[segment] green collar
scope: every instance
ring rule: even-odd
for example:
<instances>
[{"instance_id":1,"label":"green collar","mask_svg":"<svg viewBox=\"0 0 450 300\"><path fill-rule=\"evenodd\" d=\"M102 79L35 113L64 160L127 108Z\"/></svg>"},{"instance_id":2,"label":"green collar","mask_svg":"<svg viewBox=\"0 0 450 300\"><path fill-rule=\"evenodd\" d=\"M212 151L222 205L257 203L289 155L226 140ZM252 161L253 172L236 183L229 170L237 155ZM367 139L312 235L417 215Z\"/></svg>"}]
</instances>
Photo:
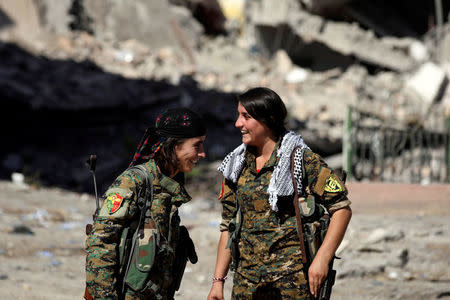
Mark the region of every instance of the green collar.
<instances>
[{"instance_id":1,"label":"green collar","mask_svg":"<svg viewBox=\"0 0 450 300\"><path fill-rule=\"evenodd\" d=\"M160 186L172 196L172 204L179 206L183 203L188 203L191 199L190 195L188 194L183 185L182 185L173 179L163 174L159 171L155 162L152 158L151 160L144 164L152 173L158 180Z\"/></svg>"},{"instance_id":2,"label":"green collar","mask_svg":"<svg viewBox=\"0 0 450 300\"><path fill-rule=\"evenodd\" d=\"M247 147L247 150L245 154L245 160L247 164L251 170L256 170L256 154L255 156L256 151L255 147ZM277 152L281 144L281 139L275 144L274 149L269 159L264 165L262 169L270 168L275 166L276 165L278 161Z\"/></svg>"}]
</instances>

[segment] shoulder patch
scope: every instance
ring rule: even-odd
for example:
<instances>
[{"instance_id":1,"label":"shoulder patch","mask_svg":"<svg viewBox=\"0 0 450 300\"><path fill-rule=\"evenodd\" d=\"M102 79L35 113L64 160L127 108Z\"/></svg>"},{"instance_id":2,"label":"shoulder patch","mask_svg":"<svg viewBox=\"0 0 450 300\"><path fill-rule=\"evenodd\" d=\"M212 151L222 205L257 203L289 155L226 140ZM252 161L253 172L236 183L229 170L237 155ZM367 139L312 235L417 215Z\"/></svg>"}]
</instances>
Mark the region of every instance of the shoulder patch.
<instances>
[{"instance_id":1,"label":"shoulder patch","mask_svg":"<svg viewBox=\"0 0 450 300\"><path fill-rule=\"evenodd\" d=\"M343 189L339 179L337 179L335 174L330 174L330 175L326 180L324 188L324 191L332 193L335 193L343 191Z\"/></svg>"},{"instance_id":2,"label":"shoulder patch","mask_svg":"<svg viewBox=\"0 0 450 300\"><path fill-rule=\"evenodd\" d=\"M106 202L106 206L109 213L109 214L113 214L114 213L120 208L124 198L117 193L114 194L111 194L107 197Z\"/></svg>"}]
</instances>

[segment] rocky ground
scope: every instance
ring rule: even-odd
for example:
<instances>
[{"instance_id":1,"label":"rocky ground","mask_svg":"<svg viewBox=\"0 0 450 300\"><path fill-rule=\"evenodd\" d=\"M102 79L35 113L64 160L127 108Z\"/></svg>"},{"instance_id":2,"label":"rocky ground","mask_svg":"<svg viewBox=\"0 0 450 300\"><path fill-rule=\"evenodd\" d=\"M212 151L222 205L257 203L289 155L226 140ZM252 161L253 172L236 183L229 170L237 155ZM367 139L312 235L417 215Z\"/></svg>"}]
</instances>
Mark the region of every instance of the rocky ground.
<instances>
[{"instance_id":1,"label":"rocky ground","mask_svg":"<svg viewBox=\"0 0 450 300\"><path fill-rule=\"evenodd\" d=\"M450 297L450 231L450 185L419 186L415 185L390 185L350 183L350 194L353 201L354 215L338 254L342 259L335 264L339 275L332 299L442 299ZM38 189L1 180L0 215L0 299L80 299L84 289L84 226L89 220L96 202L91 195L75 193L55 188L44 188ZM199 255L199 262L195 265L188 264L180 290L175 299L206 299L209 289L215 261L215 254L219 233L220 209L212 196L196 196L192 202L184 206L181 212L182 222L189 227ZM231 280L226 283L226 299L230 298Z\"/></svg>"}]
</instances>

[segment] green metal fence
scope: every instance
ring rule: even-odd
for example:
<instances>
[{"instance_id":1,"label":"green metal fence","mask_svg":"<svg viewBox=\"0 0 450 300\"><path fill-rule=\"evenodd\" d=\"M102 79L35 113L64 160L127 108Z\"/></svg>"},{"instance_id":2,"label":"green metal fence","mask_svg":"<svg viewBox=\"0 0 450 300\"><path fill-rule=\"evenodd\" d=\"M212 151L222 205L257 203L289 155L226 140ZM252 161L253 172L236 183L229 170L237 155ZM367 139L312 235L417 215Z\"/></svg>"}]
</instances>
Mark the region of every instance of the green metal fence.
<instances>
[{"instance_id":1,"label":"green metal fence","mask_svg":"<svg viewBox=\"0 0 450 300\"><path fill-rule=\"evenodd\" d=\"M387 122L372 114L363 112L353 107L348 107L345 126L345 132L343 141L344 167L349 177L355 180L366 180L412 183L450 182L450 123L447 119L447 124L442 131L427 130L419 127L401 128L395 128L385 124Z\"/></svg>"}]
</instances>

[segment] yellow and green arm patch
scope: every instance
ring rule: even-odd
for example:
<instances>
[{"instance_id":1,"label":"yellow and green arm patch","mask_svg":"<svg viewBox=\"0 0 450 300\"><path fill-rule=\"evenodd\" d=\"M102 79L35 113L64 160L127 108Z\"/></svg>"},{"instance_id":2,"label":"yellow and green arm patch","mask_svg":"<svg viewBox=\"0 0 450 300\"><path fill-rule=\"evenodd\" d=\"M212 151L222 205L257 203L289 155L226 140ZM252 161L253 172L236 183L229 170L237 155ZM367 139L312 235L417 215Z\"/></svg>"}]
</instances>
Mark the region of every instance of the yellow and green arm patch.
<instances>
[{"instance_id":1,"label":"yellow and green arm patch","mask_svg":"<svg viewBox=\"0 0 450 300\"><path fill-rule=\"evenodd\" d=\"M332 193L336 193L341 192L344 190L340 181L336 176L336 175L332 173L329 176L326 180L324 187L324 191Z\"/></svg>"}]
</instances>

